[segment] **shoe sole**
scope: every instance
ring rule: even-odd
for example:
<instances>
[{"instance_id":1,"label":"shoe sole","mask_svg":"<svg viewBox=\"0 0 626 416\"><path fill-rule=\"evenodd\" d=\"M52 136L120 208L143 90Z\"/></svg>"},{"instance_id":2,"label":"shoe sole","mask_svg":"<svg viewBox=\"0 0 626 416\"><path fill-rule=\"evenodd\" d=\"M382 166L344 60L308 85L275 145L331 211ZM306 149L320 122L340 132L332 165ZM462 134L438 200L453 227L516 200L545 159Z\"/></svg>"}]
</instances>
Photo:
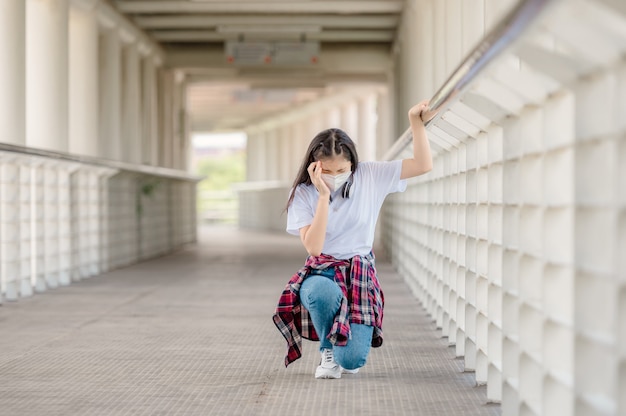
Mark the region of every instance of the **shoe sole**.
<instances>
[{"instance_id":1,"label":"shoe sole","mask_svg":"<svg viewBox=\"0 0 626 416\"><path fill-rule=\"evenodd\" d=\"M337 376L329 375L319 375L321 376L316 375L315 378L318 379L340 379L341 377L341 375Z\"/></svg>"},{"instance_id":2,"label":"shoe sole","mask_svg":"<svg viewBox=\"0 0 626 416\"><path fill-rule=\"evenodd\" d=\"M339 372L326 372L320 373L316 372L315 377L317 379L340 379L341 377L341 371L337 371Z\"/></svg>"},{"instance_id":3,"label":"shoe sole","mask_svg":"<svg viewBox=\"0 0 626 416\"><path fill-rule=\"evenodd\" d=\"M342 368L342 373L345 374L357 374L359 371L359 369L350 370Z\"/></svg>"}]
</instances>

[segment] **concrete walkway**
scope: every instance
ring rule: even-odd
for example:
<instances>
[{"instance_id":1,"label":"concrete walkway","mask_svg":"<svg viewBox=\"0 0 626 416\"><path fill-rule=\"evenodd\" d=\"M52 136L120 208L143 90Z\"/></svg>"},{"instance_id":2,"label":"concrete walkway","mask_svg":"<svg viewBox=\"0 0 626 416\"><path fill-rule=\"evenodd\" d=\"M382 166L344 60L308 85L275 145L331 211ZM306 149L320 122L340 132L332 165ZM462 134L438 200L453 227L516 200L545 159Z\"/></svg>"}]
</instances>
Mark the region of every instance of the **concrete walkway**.
<instances>
[{"instance_id":1,"label":"concrete walkway","mask_svg":"<svg viewBox=\"0 0 626 416\"><path fill-rule=\"evenodd\" d=\"M378 260L379 278L386 297L384 346L371 352L368 364L356 375L344 375L341 380L317 380L312 376L320 358L315 343L305 342L304 356L285 370L283 363L286 344L270 319L285 282L303 263L306 256L297 238L284 235L254 233L225 228L202 229L199 244L172 255L119 270L0 307L0 416L58 415L370 415L499 415L500 406L486 404L485 387L475 387L472 374L462 373L462 360L454 358L454 348L449 348L389 264Z\"/></svg>"}]
</instances>

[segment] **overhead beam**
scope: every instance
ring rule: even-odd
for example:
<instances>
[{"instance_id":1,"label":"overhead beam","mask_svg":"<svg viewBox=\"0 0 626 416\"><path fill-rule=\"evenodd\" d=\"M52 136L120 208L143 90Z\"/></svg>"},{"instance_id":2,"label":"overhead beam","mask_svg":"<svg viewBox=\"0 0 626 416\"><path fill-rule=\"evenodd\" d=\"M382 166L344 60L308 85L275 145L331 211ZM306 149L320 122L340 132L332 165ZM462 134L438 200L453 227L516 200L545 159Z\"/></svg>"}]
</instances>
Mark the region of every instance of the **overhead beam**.
<instances>
[{"instance_id":1,"label":"overhead beam","mask_svg":"<svg viewBox=\"0 0 626 416\"><path fill-rule=\"evenodd\" d=\"M339 31L324 31L317 33L306 33L306 40L326 42L392 42L394 38L394 31L390 30L343 30ZM213 31L199 30L160 30L150 32L153 39L163 42L218 42L228 40L238 40L242 34L234 33L221 33ZM298 33L276 31L278 32L264 32L243 34L243 40L291 40L296 41L300 40L302 35Z\"/></svg>"},{"instance_id":2,"label":"overhead beam","mask_svg":"<svg viewBox=\"0 0 626 416\"><path fill-rule=\"evenodd\" d=\"M286 14L299 13L321 13L353 15L358 14L368 14L401 13L404 1L399 0L373 1L355 1L351 0L337 1L295 2L291 0L284 0L268 2L248 1L221 1L199 2L163 1L115 1L115 5L122 13L258 13L262 14L271 13L282 13Z\"/></svg>"},{"instance_id":3,"label":"overhead beam","mask_svg":"<svg viewBox=\"0 0 626 416\"><path fill-rule=\"evenodd\" d=\"M392 68L392 60L390 56L390 48L385 45L352 45L348 47L326 45L320 51L319 63L303 67L297 71L304 74L308 71L321 71L326 74L333 73L387 74ZM198 46L181 49L177 48L166 49L166 66L171 67L189 69L205 68L226 73L224 69L230 69L229 73L238 74L243 71L249 70L258 74L265 70L271 73L280 73L277 67L238 67L227 62L222 48L207 48Z\"/></svg>"},{"instance_id":4,"label":"overhead beam","mask_svg":"<svg viewBox=\"0 0 626 416\"><path fill-rule=\"evenodd\" d=\"M395 29L399 23L399 17L395 15L374 15L352 16L348 19L344 16L327 14L321 15L306 15L302 16L284 15L280 16L254 15L195 15L172 15L138 16L133 19L136 24L145 29L204 29L213 28L224 25L318 25L324 28L334 28L355 29L359 28L376 29Z\"/></svg>"},{"instance_id":5,"label":"overhead beam","mask_svg":"<svg viewBox=\"0 0 626 416\"><path fill-rule=\"evenodd\" d=\"M262 77L264 76L244 75L237 77L237 79L246 81L251 89L322 89L332 85L367 84L380 84L388 82L388 77L384 74L338 73L333 73L327 74L323 77L320 75L312 76L307 79L297 78L297 71L293 70L290 72L281 73L282 77L277 74L270 76ZM189 78L189 83L215 82L216 78L209 74L203 75L200 71ZM228 81L228 79L217 79L219 81Z\"/></svg>"}]
</instances>

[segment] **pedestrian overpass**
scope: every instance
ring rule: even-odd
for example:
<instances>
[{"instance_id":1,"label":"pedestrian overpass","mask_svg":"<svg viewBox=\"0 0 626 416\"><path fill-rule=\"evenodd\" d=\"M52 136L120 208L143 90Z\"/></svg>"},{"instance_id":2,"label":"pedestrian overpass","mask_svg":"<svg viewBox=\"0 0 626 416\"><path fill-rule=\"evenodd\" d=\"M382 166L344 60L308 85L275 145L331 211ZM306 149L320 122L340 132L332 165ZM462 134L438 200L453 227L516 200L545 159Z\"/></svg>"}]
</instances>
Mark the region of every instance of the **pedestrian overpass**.
<instances>
[{"instance_id":1,"label":"pedestrian overpass","mask_svg":"<svg viewBox=\"0 0 626 416\"><path fill-rule=\"evenodd\" d=\"M400 304L407 305L397 330L428 320L419 330L440 339L439 350L455 359L484 397L461 393L436 398L436 391L402 393L387 376L397 370L403 383L428 390L429 373L404 364L419 356L425 367L446 361L435 353L424 360L423 336L405 338L397 356L381 356L380 382L356 381L365 390L350 390L345 379L314 394L320 402L329 394L345 407L323 409L339 412L366 411L358 404L376 399L392 414L612 415L626 415L626 5L621 0L404 0L338 1L0 0L0 260L1 317L6 326L0 362L0 408L11 414L285 414L312 408L319 401L305 398L316 381L285 383L278 370L241 360L231 394L199 395L213 371L228 379L228 359L200 343L183 355L184 345L164 347L210 326L197 317L206 302L217 302L206 285L217 284L225 297L241 283L251 284L265 296L257 305L253 295L237 308L271 312L274 291L237 278L263 270L265 282L287 282L286 268L271 268L272 257L296 265L303 254L280 237L285 219L281 214L292 179L311 138L324 127L339 126L355 139L362 160L401 158L411 153L406 111L422 98L432 98L428 135L434 154L434 171L409 181L408 191L389 197L379 221L379 248ZM247 182L237 185L240 200L239 229L229 234L197 224L195 186L199 178L189 172L190 137L193 132L245 131L247 135ZM215 332L240 324L240 315L223 302L223 310L211 310ZM225 243L246 236L269 247L245 257L249 246ZM105 306L126 289L133 294L118 313ZM266 352L245 350L245 338L229 338L233 351L253 357ZM159 350L145 366L119 365ZM171 357L182 357L177 366L151 367ZM155 382L148 387L144 378L125 377L129 368ZM459 380L432 377L433 382L450 387ZM229 408L223 400L234 403L243 394L249 401ZM408 291L423 311L400 295ZM103 331L84 336L94 322ZM207 360L194 372L194 357ZM165 304L173 315L154 312ZM95 383L88 376L105 370ZM162 388L165 380L181 388ZM296 402L279 401L282 393ZM148 341L132 345L143 334Z\"/></svg>"}]
</instances>

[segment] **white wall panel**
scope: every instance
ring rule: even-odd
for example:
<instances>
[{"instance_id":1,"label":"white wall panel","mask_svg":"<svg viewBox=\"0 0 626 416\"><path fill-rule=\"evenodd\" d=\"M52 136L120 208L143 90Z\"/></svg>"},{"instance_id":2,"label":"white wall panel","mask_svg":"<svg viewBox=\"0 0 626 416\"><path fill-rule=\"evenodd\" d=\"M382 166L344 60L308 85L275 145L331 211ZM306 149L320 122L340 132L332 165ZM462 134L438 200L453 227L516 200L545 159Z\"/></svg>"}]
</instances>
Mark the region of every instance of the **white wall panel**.
<instances>
[{"instance_id":1,"label":"white wall panel","mask_svg":"<svg viewBox=\"0 0 626 416\"><path fill-rule=\"evenodd\" d=\"M413 180L405 193L391 196L383 210L383 240L390 257L442 333L455 348L456 355L464 356L465 370L474 371L477 384L487 384L488 400L502 402L502 415L619 415L625 412L626 368L624 327L626 294L624 253L626 249L626 190L623 179L626 175L626 67L624 63L626 18L600 2L579 0L561 3L510 53L497 62L428 130L435 156L433 172ZM491 27L513 3L485 0L483 14L450 1L434 2L433 19L447 28L437 38L432 65L451 71L460 61L459 51L467 52L470 37ZM417 84L431 82L427 74L411 74ZM406 66L400 65L399 79L407 79ZM416 51L431 40L417 40ZM583 14L590 17L582 25L577 24Z\"/></svg>"}]
</instances>

